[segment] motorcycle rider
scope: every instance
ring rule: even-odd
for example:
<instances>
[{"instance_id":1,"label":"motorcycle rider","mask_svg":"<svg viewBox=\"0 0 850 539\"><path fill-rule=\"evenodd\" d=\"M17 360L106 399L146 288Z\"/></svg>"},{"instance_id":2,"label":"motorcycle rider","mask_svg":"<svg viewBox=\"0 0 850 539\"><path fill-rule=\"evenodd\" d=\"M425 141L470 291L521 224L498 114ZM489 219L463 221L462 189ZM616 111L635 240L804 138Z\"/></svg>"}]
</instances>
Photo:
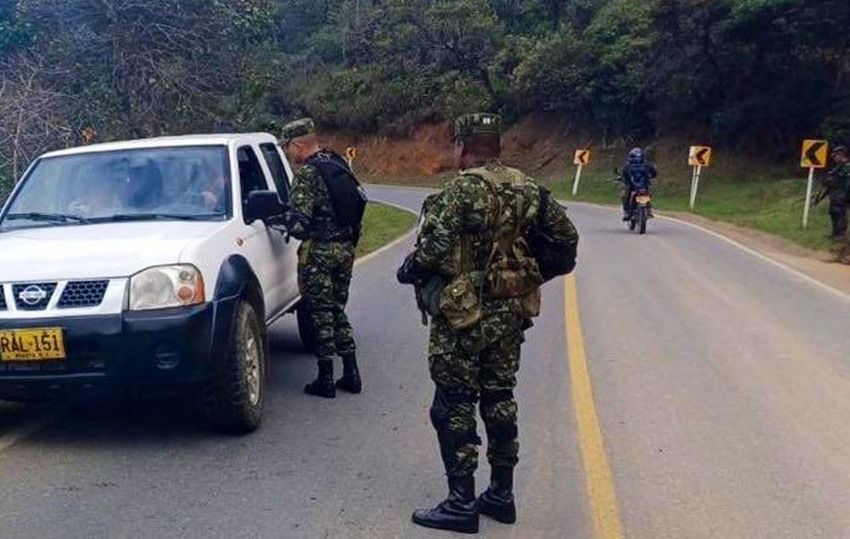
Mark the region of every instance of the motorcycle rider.
<instances>
[{"instance_id":1,"label":"motorcycle rider","mask_svg":"<svg viewBox=\"0 0 850 539\"><path fill-rule=\"evenodd\" d=\"M653 179L657 178L657 170L655 166L647 161L643 149L639 148L634 148L629 152L626 164L623 169L621 175L621 180L625 184L625 189L622 200L623 210L623 221L629 221L630 217L632 196L634 192L642 189L649 190ZM648 216L652 216L651 209Z\"/></svg>"}]
</instances>

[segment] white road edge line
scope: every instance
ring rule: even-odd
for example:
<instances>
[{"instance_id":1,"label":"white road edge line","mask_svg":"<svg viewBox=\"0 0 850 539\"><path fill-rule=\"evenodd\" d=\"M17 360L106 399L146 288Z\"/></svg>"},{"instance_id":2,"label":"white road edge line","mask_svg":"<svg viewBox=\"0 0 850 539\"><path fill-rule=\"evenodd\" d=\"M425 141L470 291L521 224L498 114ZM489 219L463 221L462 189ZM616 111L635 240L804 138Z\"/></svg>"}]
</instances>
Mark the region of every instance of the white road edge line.
<instances>
[{"instance_id":1,"label":"white road edge line","mask_svg":"<svg viewBox=\"0 0 850 539\"><path fill-rule=\"evenodd\" d=\"M403 235L384 246L360 258L355 261L355 267L362 265L375 258L396 247L403 242L409 241L415 232L415 227L414 227ZM404 211L413 215L418 216L418 213L410 209L395 203L388 202L375 198L374 202L395 208Z\"/></svg>"},{"instance_id":2,"label":"white road edge line","mask_svg":"<svg viewBox=\"0 0 850 539\"><path fill-rule=\"evenodd\" d=\"M850 302L850 295L807 274L767 255L743 244L720 233L690 222L658 213L657 218L665 220L689 227L721 240L763 261L767 262L776 267L780 268L810 284L839 297L842 300ZM604 205L585 202L560 200L560 202L566 205L573 205L586 206L615 211L617 210Z\"/></svg>"}]
</instances>

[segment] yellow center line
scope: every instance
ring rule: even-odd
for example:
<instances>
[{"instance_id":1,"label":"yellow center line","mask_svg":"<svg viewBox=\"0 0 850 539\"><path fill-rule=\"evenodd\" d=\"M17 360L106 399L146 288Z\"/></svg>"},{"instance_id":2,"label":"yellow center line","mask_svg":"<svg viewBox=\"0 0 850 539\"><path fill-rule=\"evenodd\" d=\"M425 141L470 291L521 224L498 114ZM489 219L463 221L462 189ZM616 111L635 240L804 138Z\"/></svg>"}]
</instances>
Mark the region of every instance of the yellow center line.
<instances>
[{"instance_id":1,"label":"yellow center line","mask_svg":"<svg viewBox=\"0 0 850 539\"><path fill-rule=\"evenodd\" d=\"M577 421L579 442L593 522L594 537L598 539L619 539L624 537L612 475L604 445L603 436L596 411L588 368L580 319L577 288L575 276L570 274L565 280L565 318L567 345L573 400Z\"/></svg>"}]
</instances>

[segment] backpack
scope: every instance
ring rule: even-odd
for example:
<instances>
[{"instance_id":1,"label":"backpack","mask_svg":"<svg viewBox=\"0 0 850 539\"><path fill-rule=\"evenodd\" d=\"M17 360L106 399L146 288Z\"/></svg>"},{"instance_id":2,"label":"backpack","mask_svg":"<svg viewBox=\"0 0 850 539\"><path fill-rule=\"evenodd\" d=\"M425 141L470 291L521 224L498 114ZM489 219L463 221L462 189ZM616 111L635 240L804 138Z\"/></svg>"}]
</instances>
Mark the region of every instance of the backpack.
<instances>
[{"instance_id":1,"label":"backpack","mask_svg":"<svg viewBox=\"0 0 850 539\"><path fill-rule=\"evenodd\" d=\"M559 276L571 273L576 267L578 240L578 235L574 226L566 214L565 210L558 202L553 200L550 192L546 188L541 188L541 199L537 222L529 229L526 239L539 268L544 281L547 282Z\"/></svg>"},{"instance_id":2,"label":"backpack","mask_svg":"<svg viewBox=\"0 0 850 539\"><path fill-rule=\"evenodd\" d=\"M540 205L540 188L518 170L504 167L498 173L484 167L464 172L466 174L482 178L492 191L497 201L491 220L493 231L493 241L485 279L485 285L491 297L498 299L520 299L526 317L531 318L539 315L540 303L540 287L544 281L538 265L525 238L526 231L537 221Z\"/></svg>"},{"instance_id":3,"label":"backpack","mask_svg":"<svg viewBox=\"0 0 850 539\"><path fill-rule=\"evenodd\" d=\"M327 187L337 224L343 228L351 228L354 232L354 240L355 244L360 240L362 222L368 200L365 190L362 186L345 160L335 152L328 150L323 150L310 158L306 163L317 169Z\"/></svg>"}]
</instances>

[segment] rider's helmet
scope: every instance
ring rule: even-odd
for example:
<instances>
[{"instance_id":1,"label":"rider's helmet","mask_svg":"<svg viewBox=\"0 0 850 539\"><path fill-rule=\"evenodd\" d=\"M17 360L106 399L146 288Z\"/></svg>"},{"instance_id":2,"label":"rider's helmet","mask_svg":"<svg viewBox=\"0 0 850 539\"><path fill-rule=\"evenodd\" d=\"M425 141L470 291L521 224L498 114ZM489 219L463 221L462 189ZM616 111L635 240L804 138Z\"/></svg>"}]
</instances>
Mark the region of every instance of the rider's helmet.
<instances>
[{"instance_id":1,"label":"rider's helmet","mask_svg":"<svg viewBox=\"0 0 850 539\"><path fill-rule=\"evenodd\" d=\"M628 159L630 163L644 163L645 159L644 151L640 148L636 147L629 152Z\"/></svg>"}]
</instances>

